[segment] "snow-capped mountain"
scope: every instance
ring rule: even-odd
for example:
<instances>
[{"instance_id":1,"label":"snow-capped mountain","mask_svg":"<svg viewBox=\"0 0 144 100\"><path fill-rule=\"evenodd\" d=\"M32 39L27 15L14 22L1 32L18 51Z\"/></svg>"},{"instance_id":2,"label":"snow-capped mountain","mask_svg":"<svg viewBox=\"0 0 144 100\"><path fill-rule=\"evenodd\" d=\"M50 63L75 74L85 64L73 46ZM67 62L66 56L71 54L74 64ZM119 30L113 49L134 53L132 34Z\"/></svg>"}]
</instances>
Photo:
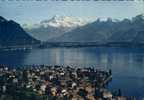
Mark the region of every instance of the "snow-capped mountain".
<instances>
[{"instance_id":1,"label":"snow-capped mountain","mask_svg":"<svg viewBox=\"0 0 144 100\"><path fill-rule=\"evenodd\" d=\"M78 28L66 33L63 35L57 38L52 39L51 41L62 42L95 42L98 44L110 44L121 46L119 45L127 46L125 45L130 46L129 44L133 45L132 46L137 44L139 45L144 44L144 16L142 15L138 15L130 19L124 19L120 21L114 21L113 19L109 18L105 21L100 21L99 19L96 21L92 23L86 25L82 27Z\"/></svg>"},{"instance_id":2,"label":"snow-capped mountain","mask_svg":"<svg viewBox=\"0 0 144 100\"><path fill-rule=\"evenodd\" d=\"M24 29L33 36L37 38L38 39L43 40L41 41L46 41L52 38L55 38L60 36L67 32L68 32L76 28L86 25L89 22L87 21L79 18L64 16L56 16L52 17L52 18L48 20L44 20L36 24L30 25L32 26L26 25L28 24L23 25Z\"/></svg>"},{"instance_id":3,"label":"snow-capped mountain","mask_svg":"<svg viewBox=\"0 0 144 100\"><path fill-rule=\"evenodd\" d=\"M41 21L40 24L45 27L49 26L56 27L73 27L82 26L86 24L86 23L83 19L71 17L65 16L61 16L61 17L56 15L56 17L55 15L52 19L48 20Z\"/></svg>"}]
</instances>

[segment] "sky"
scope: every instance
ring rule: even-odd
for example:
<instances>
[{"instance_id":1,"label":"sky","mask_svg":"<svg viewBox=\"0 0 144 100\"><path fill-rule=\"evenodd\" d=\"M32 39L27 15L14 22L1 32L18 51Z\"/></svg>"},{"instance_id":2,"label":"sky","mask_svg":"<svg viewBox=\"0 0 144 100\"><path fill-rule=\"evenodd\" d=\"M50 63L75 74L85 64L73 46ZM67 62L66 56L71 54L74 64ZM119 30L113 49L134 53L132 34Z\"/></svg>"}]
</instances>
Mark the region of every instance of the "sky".
<instances>
[{"instance_id":1,"label":"sky","mask_svg":"<svg viewBox=\"0 0 144 100\"><path fill-rule=\"evenodd\" d=\"M87 1L54 1L46 0L48 1L41 0L43 1L27 0L21 0L17 1L15 0L11 1L5 0L0 0L0 16L2 16L10 20L11 19L16 21L21 24L39 22L39 21L49 19L56 15L63 16L70 16L82 18L82 19L95 20L98 18L105 18L110 17L114 19L118 19L129 18L136 16L136 15L144 13L144 1L101 1L91 1L93 0Z\"/></svg>"}]
</instances>

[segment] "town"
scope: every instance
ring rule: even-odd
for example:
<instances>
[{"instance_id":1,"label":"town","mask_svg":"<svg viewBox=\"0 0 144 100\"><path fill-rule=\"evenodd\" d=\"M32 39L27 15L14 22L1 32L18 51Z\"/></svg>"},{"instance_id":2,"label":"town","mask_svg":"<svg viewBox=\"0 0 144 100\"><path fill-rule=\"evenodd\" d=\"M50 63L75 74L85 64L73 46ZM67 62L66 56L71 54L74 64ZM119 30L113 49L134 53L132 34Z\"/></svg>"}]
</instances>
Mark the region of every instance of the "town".
<instances>
[{"instance_id":1,"label":"town","mask_svg":"<svg viewBox=\"0 0 144 100\"><path fill-rule=\"evenodd\" d=\"M0 70L0 100L127 100L127 98L123 96L122 97L121 91L120 89L113 93L106 88L106 85L111 81L112 77L112 71L110 70L104 71L89 67L85 68L77 67L66 66L62 66L54 65L56 66L36 65L32 65L28 67L14 68L10 68L4 65L1 65Z\"/></svg>"}]
</instances>

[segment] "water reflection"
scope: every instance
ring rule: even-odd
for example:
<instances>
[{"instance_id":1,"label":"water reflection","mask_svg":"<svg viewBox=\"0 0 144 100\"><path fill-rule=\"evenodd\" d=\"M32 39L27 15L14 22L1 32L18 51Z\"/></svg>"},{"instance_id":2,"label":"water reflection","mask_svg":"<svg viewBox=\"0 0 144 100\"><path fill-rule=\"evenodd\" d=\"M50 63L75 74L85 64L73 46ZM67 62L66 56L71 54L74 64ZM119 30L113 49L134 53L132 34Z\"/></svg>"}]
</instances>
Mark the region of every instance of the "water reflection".
<instances>
[{"instance_id":1,"label":"water reflection","mask_svg":"<svg viewBox=\"0 0 144 100\"><path fill-rule=\"evenodd\" d=\"M84 67L89 66L93 66L105 68L111 68L120 72L124 70L127 71L134 71L139 70L140 72L142 68L143 70L144 62L144 53L142 49L118 48L104 48L100 47L102 48L56 48L42 49L32 50L27 56L24 60L24 64L42 64L55 65L53 64L66 65L82 66Z\"/></svg>"},{"instance_id":2,"label":"water reflection","mask_svg":"<svg viewBox=\"0 0 144 100\"><path fill-rule=\"evenodd\" d=\"M4 51L0 50L0 64L2 64L10 66L15 66L20 65L20 66L24 64L24 60L27 55L28 55L30 51Z\"/></svg>"}]
</instances>

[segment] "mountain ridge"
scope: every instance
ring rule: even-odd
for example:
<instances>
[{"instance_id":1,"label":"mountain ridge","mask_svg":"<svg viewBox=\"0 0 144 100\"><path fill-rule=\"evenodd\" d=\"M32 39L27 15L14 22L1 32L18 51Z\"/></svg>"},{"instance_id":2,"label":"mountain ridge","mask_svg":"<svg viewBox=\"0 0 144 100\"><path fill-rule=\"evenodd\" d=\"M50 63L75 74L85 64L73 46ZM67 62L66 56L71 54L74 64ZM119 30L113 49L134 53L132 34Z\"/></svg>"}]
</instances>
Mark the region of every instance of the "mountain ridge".
<instances>
[{"instance_id":1,"label":"mountain ridge","mask_svg":"<svg viewBox=\"0 0 144 100\"><path fill-rule=\"evenodd\" d=\"M70 31L78 27L80 27L86 24L88 22L86 22L81 19L75 17L61 16L56 16L52 17L52 18L48 20L44 20L39 23L33 25L31 26L33 27L29 28L25 25L24 29L28 32L32 34L31 35L43 41L47 41L49 39L61 36L62 35L65 33Z\"/></svg>"},{"instance_id":2,"label":"mountain ridge","mask_svg":"<svg viewBox=\"0 0 144 100\"><path fill-rule=\"evenodd\" d=\"M19 24L12 20L7 20L1 16L0 17L0 45L3 46L13 45L17 45L32 44L40 42L34 38L24 31L20 25L21 24ZM33 43L30 42L34 41L33 42Z\"/></svg>"},{"instance_id":3,"label":"mountain ridge","mask_svg":"<svg viewBox=\"0 0 144 100\"><path fill-rule=\"evenodd\" d=\"M84 26L71 31L72 32L68 32L57 38L52 39L47 42L54 42L52 41L61 42L95 42L103 44L114 43L116 42L119 43L129 42L134 43L143 43L144 39L143 39L144 37L140 37L144 35L144 16L142 15L137 15L130 20L130 19L124 19L121 21L117 21L115 22L111 19L110 18L105 21L101 21L98 19L94 22ZM140 40L139 38L141 38L141 42Z\"/></svg>"}]
</instances>

